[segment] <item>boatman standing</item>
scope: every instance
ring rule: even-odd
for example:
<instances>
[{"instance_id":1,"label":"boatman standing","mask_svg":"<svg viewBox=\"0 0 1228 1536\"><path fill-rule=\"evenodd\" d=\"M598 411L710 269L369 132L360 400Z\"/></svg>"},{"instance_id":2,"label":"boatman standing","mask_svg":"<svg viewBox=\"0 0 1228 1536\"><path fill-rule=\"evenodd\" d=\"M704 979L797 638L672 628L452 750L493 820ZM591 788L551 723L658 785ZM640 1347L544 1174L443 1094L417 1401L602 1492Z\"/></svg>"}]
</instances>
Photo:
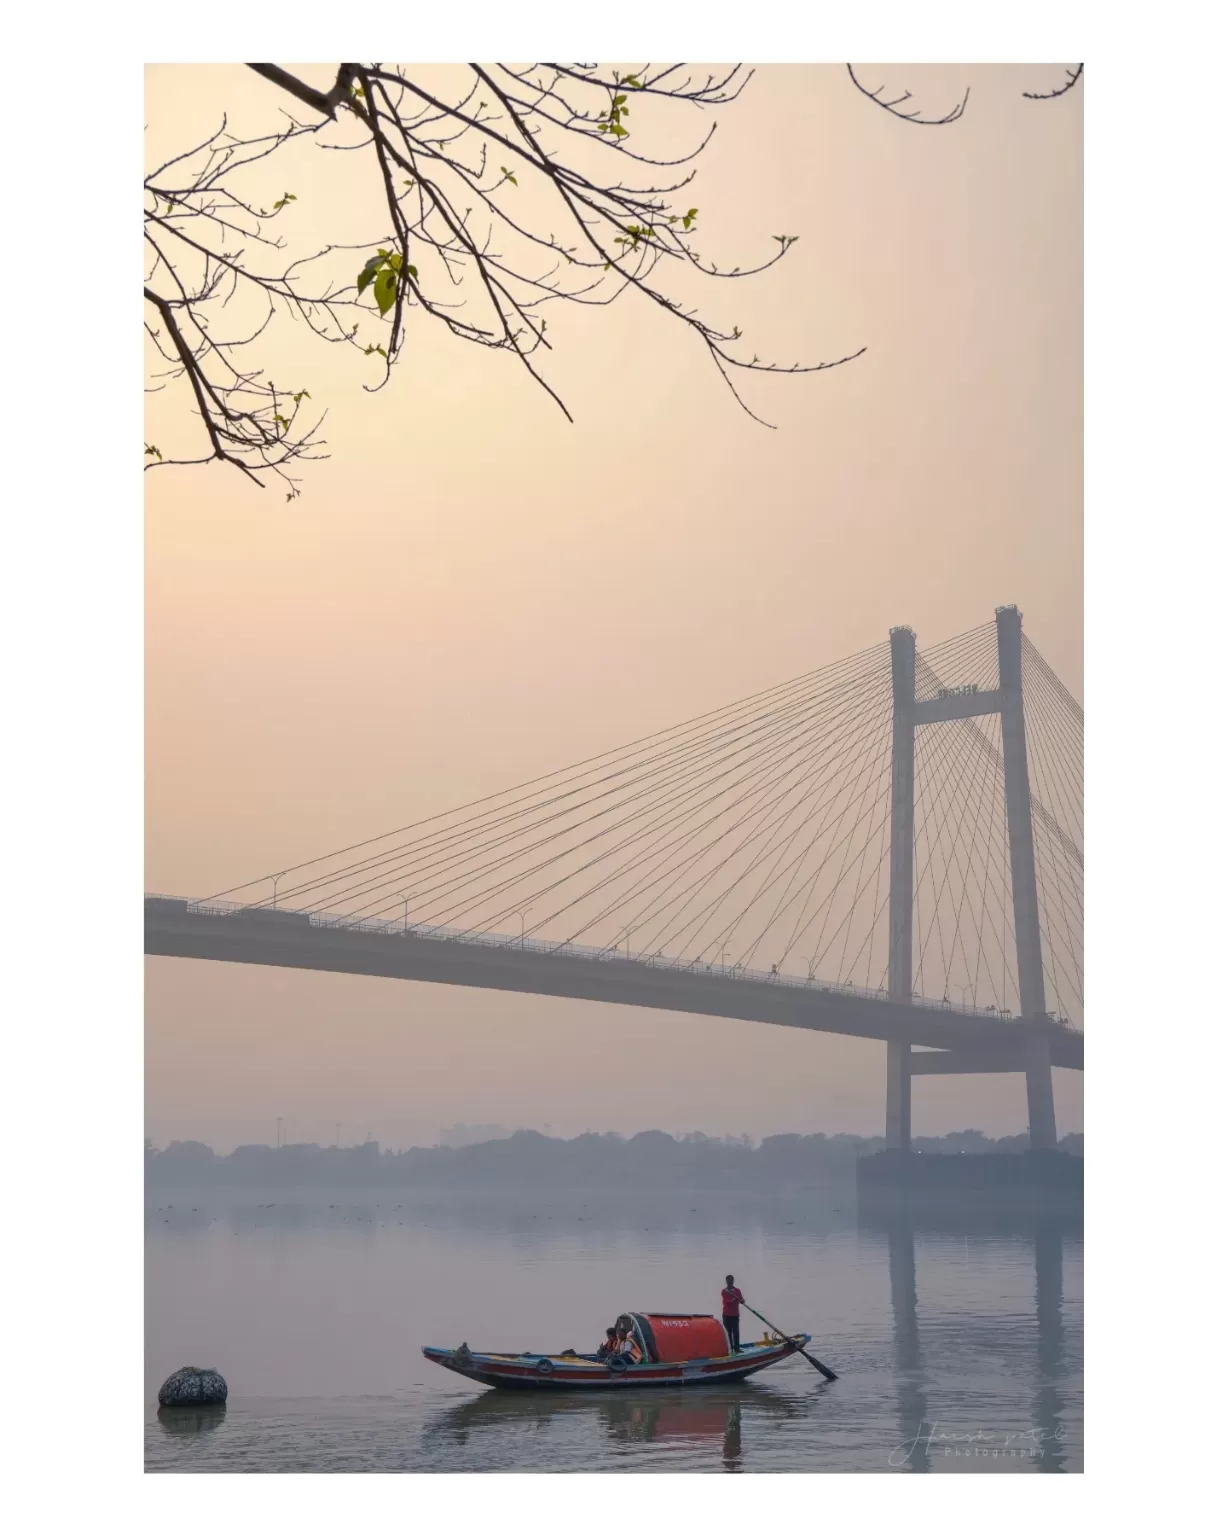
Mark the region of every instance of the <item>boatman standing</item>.
<instances>
[{"instance_id":1,"label":"boatman standing","mask_svg":"<svg viewBox=\"0 0 1228 1536\"><path fill-rule=\"evenodd\" d=\"M734 1277L731 1273L725 1277L725 1286L721 1292L722 1304L722 1321L729 1339L731 1353L740 1352L740 1305L745 1299L734 1283Z\"/></svg>"}]
</instances>

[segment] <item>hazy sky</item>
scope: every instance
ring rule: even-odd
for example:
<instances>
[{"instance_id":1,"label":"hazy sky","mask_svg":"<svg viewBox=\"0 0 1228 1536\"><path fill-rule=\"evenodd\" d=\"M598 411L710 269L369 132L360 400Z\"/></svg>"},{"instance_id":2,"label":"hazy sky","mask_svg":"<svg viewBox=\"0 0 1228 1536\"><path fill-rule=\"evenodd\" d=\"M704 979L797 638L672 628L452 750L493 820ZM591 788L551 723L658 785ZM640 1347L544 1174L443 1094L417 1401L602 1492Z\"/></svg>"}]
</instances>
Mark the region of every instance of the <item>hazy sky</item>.
<instances>
[{"instance_id":1,"label":"hazy sky","mask_svg":"<svg viewBox=\"0 0 1228 1536\"><path fill-rule=\"evenodd\" d=\"M1047 67L870 68L941 112L973 86L965 118L944 129L904 125L856 94L840 66L766 66L726 110L693 189L709 249L732 266L760 260L775 232L801 237L772 273L699 291L714 321L738 323L761 355L811 361L869 348L856 363L810 378L750 381L748 395L776 432L742 416L699 348L655 309L638 302L551 315L550 377L577 417L571 426L512 362L412 324L404 365L382 395L363 393L372 365L296 335L275 342L276 371L328 408L329 462L307 467L301 500L253 487L220 466L147 475L147 888L201 896L559 767L877 643L894 624L912 624L923 648L992 618L995 605L1018 603L1028 633L1073 692L1082 697L1082 87L1052 104L1023 101ZM450 988L159 959L147 961L147 1134L212 1141L272 1140L279 1114L292 1140L374 1135L392 1145L428 1140L455 1120L599 1130L882 1130L885 1047L763 1026ZM204 137L225 110L241 129L275 125L279 93L239 66L157 66L147 73L148 162ZM383 232L364 160L310 150L268 172L267 199L295 191L293 243L361 241ZM914 1086L914 1127L921 1135L972 1124L998 1135L1026 1124L1023 1079L925 1078ZM169 393L150 397L148 440L191 447L191 425ZM1081 1128L1081 1077L1057 1073L1059 1132ZM630 1052L662 1063L646 1084L617 1068Z\"/></svg>"}]
</instances>

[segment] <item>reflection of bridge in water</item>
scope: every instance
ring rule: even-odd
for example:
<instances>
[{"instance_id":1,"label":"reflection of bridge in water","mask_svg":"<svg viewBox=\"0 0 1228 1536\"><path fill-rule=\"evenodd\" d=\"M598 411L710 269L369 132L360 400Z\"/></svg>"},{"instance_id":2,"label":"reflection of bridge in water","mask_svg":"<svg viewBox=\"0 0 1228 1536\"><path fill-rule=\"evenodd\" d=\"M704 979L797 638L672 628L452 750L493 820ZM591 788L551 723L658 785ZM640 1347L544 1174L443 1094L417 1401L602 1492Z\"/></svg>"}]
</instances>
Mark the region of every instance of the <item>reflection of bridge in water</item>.
<instances>
[{"instance_id":1,"label":"reflection of bridge in water","mask_svg":"<svg viewBox=\"0 0 1228 1536\"><path fill-rule=\"evenodd\" d=\"M282 870L202 901L146 896L146 954L364 975L599 1001L817 1030L886 1042L887 1141L895 1149L910 1146L912 1078L937 1074L1022 1073L1033 1147L1056 1145L1052 1067L1082 1068L1082 710L1024 635L1018 610L1001 608L992 622L922 654L910 629L892 630L890 642L664 732L470 805Z\"/></svg>"},{"instance_id":2,"label":"reflection of bridge in water","mask_svg":"<svg viewBox=\"0 0 1228 1536\"><path fill-rule=\"evenodd\" d=\"M900 1213L864 1223L886 1233L890 1274L894 1363L898 1376L897 1401L901 1438L893 1465L921 1472L933 1470L936 1463L949 1458L967 1459L974 1467L996 1458L1009 1464L1024 1458L1040 1472L1066 1471L1068 1459L1063 1411L1067 1405L1060 1384L1067 1367L1063 1313L1063 1241L1081 1227L1068 1212L1024 1217L1033 1248L1035 1275L1035 1363L1038 1384L1033 1397L1031 1425L984 1426L961 1421L934 1421L930 1386L936 1379L938 1350L924 1348L919 1316L916 1268L917 1224L911 1216ZM945 1223L946 1235L968 1234L968 1224L950 1220ZM980 1337L974 1317L967 1318L967 1331Z\"/></svg>"}]
</instances>

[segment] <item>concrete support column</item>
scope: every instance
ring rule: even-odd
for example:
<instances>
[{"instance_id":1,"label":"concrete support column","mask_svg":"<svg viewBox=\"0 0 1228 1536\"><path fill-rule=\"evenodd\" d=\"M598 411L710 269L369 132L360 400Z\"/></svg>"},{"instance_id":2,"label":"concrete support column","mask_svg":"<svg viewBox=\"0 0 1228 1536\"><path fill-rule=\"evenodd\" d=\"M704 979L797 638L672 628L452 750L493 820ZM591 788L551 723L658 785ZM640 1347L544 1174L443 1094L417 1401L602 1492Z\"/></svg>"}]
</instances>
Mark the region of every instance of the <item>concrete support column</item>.
<instances>
[{"instance_id":1,"label":"concrete support column","mask_svg":"<svg viewBox=\"0 0 1228 1536\"><path fill-rule=\"evenodd\" d=\"M1021 669L1021 615L1015 606L996 610L1005 789L1021 1017L1026 1021L1043 1021L1045 1014L1045 993L1035 863ZM1034 1149L1051 1149L1057 1145L1049 1041L1041 1035L1029 1041L1025 1051L1030 1142Z\"/></svg>"},{"instance_id":2,"label":"concrete support column","mask_svg":"<svg viewBox=\"0 0 1228 1536\"><path fill-rule=\"evenodd\" d=\"M889 1149L908 1151L911 1143L911 1091L910 1046L906 1043L887 1042L886 1140Z\"/></svg>"},{"instance_id":3,"label":"concrete support column","mask_svg":"<svg viewBox=\"0 0 1228 1536\"><path fill-rule=\"evenodd\" d=\"M1051 1150L1057 1147L1056 1121L1052 1079L1052 1063L1049 1041L1042 1036L1029 1041L1025 1048L1026 1066L1025 1070L1030 1141L1033 1150Z\"/></svg>"},{"instance_id":4,"label":"concrete support column","mask_svg":"<svg viewBox=\"0 0 1228 1536\"><path fill-rule=\"evenodd\" d=\"M911 1002L913 975L914 834L915 797L915 731L913 713L915 698L915 636L911 628L895 628L890 633L893 689L893 751L892 755L888 991L893 1001ZM888 1148L908 1151L911 1139L911 1046L907 1043L888 1042L886 1136Z\"/></svg>"}]
</instances>

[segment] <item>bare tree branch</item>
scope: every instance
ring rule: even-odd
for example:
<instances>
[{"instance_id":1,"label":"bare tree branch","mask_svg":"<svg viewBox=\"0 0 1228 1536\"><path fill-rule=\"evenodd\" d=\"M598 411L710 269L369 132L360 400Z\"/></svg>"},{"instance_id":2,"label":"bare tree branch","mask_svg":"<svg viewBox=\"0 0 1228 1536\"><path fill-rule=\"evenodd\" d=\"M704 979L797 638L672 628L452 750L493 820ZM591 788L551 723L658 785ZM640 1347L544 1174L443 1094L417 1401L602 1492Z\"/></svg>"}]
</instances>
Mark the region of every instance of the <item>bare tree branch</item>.
<instances>
[{"instance_id":1,"label":"bare tree branch","mask_svg":"<svg viewBox=\"0 0 1228 1536\"><path fill-rule=\"evenodd\" d=\"M962 100L944 116L939 118L922 117L919 108L909 112L899 110L904 104L912 99L912 93L906 90L901 95L890 100L884 100L882 94L886 87L881 86L873 92L861 83L851 64L846 65L849 76L858 91L880 107L904 121L925 126L937 126L948 125L962 117L970 95L970 86L966 89Z\"/></svg>"},{"instance_id":2,"label":"bare tree branch","mask_svg":"<svg viewBox=\"0 0 1228 1536\"><path fill-rule=\"evenodd\" d=\"M1053 100L1065 94L1073 88L1083 74L1084 64L1080 63L1075 70L1066 69L1067 80L1062 85L1051 91L1038 93L1030 92L1022 92L1024 99L1039 101Z\"/></svg>"},{"instance_id":3,"label":"bare tree branch","mask_svg":"<svg viewBox=\"0 0 1228 1536\"><path fill-rule=\"evenodd\" d=\"M226 126L145 178L146 296L155 314L147 328L156 390L185 379L210 450L205 459L222 460L253 478L272 470L298 494L287 464L317 456L319 418L307 429L299 415L307 390L280 391L242 357L278 318L308 325L318 338L376 356L382 371L374 390L388 384L415 310L462 341L511 353L566 415L566 405L542 374L538 360L551 350L543 307L557 301L605 308L631 293L648 300L700 342L742 409L761 422L740 392L738 374L820 372L852 360L865 350L810 364L766 362L743 346L740 326L714 324L665 285L671 273L730 280L763 272L785 257L795 236L766 236L767 253L744 266L724 267L699 249L700 209L686 206L696 164L716 128L706 121L688 151L666 157L650 154L654 112L708 114L737 100L753 73L742 66L694 79L684 65L644 66L630 74L589 64L473 65L456 93L441 94L394 64L340 64L328 91L318 90L276 64L251 64L252 70L314 115L253 139L235 138ZM323 149L357 154L367 162L387 226L370 241L335 244L287 263L281 229L297 198L286 191L267 208L247 190L253 170L272 165L285 145L308 137ZM217 320L229 306L246 318L223 339ZM357 342L359 322L379 326L380 341ZM202 462L199 456L165 460L156 445L146 446L155 463ZM522 177L536 184L536 201L519 190Z\"/></svg>"},{"instance_id":4,"label":"bare tree branch","mask_svg":"<svg viewBox=\"0 0 1228 1536\"><path fill-rule=\"evenodd\" d=\"M328 93L322 93L306 84L278 66L268 63L253 63L248 66L254 71L284 89L322 115L331 119L335 117L337 107L348 97L351 85L359 67L354 64L340 64L334 84Z\"/></svg>"}]
</instances>

